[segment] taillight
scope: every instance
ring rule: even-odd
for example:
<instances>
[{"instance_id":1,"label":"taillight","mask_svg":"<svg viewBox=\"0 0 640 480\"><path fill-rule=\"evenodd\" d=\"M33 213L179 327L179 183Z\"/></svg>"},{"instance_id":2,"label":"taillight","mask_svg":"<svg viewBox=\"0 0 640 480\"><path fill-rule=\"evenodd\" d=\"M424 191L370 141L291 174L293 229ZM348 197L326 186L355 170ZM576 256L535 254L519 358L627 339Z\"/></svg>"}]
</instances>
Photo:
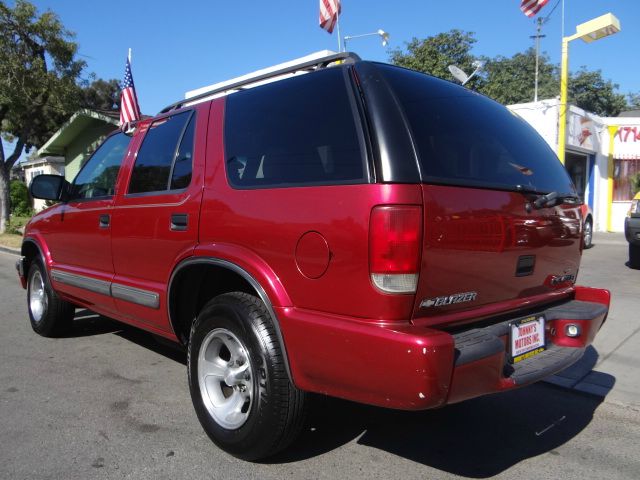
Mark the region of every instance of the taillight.
<instances>
[{"instance_id":1,"label":"taillight","mask_svg":"<svg viewBox=\"0 0 640 480\"><path fill-rule=\"evenodd\" d=\"M640 213L640 200L635 199L633 200L632 200L630 208L628 212L627 216L630 216L635 214Z\"/></svg>"},{"instance_id":2,"label":"taillight","mask_svg":"<svg viewBox=\"0 0 640 480\"><path fill-rule=\"evenodd\" d=\"M372 210L369 235L369 264L372 281L376 287L387 293L415 293L420 269L420 259L422 232L422 210L420 206L410 205L377 206Z\"/></svg>"}]
</instances>

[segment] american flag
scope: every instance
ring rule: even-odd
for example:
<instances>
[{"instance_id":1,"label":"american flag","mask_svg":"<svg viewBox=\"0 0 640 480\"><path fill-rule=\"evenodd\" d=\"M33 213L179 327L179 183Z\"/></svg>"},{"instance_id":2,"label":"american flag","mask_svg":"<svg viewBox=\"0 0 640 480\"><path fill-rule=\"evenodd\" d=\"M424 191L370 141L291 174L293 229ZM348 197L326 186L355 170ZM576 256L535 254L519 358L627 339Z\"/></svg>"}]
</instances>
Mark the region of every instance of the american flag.
<instances>
[{"instance_id":1,"label":"american flag","mask_svg":"<svg viewBox=\"0 0 640 480\"><path fill-rule=\"evenodd\" d=\"M120 119L121 127L127 127L129 123L136 121L140 119L140 112L131 70L130 61L130 56L127 57L124 79L121 92Z\"/></svg>"},{"instance_id":2,"label":"american flag","mask_svg":"<svg viewBox=\"0 0 640 480\"><path fill-rule=\"evenodd\" d=\"M319 0L319 26L331 34L338 20L338 16L341 12L341 0Z\"/></svg>"},{"instance_id":3,"label":"american flag","mask_svg":"<svg viewBox=\"0 0 640 480\"><path fill-rule=\"evenodd\" d=\"M520 10L528 17L532 17L536 15L542 7L543 7L547 4L549 0L521 0Z\"/></svg>"}]
</instances>

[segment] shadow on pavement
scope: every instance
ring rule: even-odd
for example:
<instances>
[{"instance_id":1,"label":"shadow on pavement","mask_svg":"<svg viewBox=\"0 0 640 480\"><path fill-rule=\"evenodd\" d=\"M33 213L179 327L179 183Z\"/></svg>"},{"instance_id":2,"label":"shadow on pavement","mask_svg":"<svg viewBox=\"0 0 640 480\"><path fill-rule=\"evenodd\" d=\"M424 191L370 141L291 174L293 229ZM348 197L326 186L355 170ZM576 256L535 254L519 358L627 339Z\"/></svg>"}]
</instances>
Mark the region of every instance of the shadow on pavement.
<instances>
[{"instance_id":1,"label":"shadow on pavement","mask_svg":"<svg viewBox=\"0 0 640 480\"><path fill-rule=\"evenodd\" d=\"M131 342L155 352L186 366L187 362L186 351L177 344L158 336L149 333L131 326L126 325L95 313L87 309L77 309L75 315L72 328L64 337L69 338L98 335L112 333Z\"/></svg>"},{"instance_id":2,"label":"shadow on pavement","mask_svg":"<svg viewBox=\"0 0 640 480\"><path fill-rule=\"evenodd\" d=\"M487 478L498 474L525 459L545 453L557 454L555 449L569 441L589 424L602 399L594 396L579 394L544 384L537 384L522 389L472 400L440 409L421 412L401 412L360 405L332 398L317 398L308 425L300 439L284 453L272 459L270 463L288 463L320 455L358 438L359 444L382 450L427 466L458 475L473 478Z\"/></svg>"},{"instance_id":3,"label":"shadow on pavement","mask_svg":"<svg viewBox=\"0 0 640 480\"><path fill-rule=\"evenodd\" d=\"M593 346L589 346L580 360L566 369L547 379L548 382L561 387L570 388L587 393L605 397L614 387L616 380L614 376L603 372L595 371L594 369L600 357L599 353Z\"/></svg>"},{"instance_id":4,"label":"shadow on pavement","mask_svg":"<svg viewBox=\"0 0 640 480\"><path fill-rule=\"evenodd\" d=\"M295 462L318 456L336 449L356 439L359 444L382 450L418 463L450 473L471 478L487 478L498 474L526 459L545 453L558 454L555 449L571 440L589 424L603 398L557 387L546 383L539 383L518 390L487 396L438 409L419 412L394 411L355 403L319 395L311 395L310 414L302 434L289 449L268 461L272 464ZM170 342L135 328L127 326L85 310L78 310L70 337L112 333L182 364L186 366L186 352ZM590 346L582 360L574 366L583 378L585 367L590 373L598 358L597 352Z\"/></svg>"}]
</instances>

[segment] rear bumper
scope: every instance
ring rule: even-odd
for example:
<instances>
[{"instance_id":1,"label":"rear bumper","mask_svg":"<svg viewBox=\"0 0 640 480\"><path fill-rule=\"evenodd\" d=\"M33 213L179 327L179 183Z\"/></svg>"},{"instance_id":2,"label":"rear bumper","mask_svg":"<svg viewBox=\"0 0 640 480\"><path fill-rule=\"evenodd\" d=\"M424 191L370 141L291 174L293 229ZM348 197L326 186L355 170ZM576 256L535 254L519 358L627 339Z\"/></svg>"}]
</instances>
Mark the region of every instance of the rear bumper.
<instances>
[{"instance_id":1,"label":"rear bumper","mask_svg":"<svg viewBox=\"0 0 640 480\"><path fill-rule=\"evenodd\" d=\"M640 245L640 217L625 217L625 236L628 242L635 245Z\"/></svg>"},{"instance_id":2,"label":"rear bumper","mask_svg":"<svg viewBox=\"0 0 640 480\"><path fill-rule=\"evenodd\" d=\"M575 298L555 307L540 310L537 314L544 314L547 320L545 336L548 350L512 365L506 361L509 320L455 334L436 329L404 325L376 323L289 308L277 309L287 350L294 383L301 389L391 408L414 410L428 409L487 394L523 386L542 379L567 367L579 359L603 323L608 312L610 295L607 290L576 287ZM565 336L565 326L570 323L578 325L581 333L577 338Z\"/></svg>"}]
</instances>

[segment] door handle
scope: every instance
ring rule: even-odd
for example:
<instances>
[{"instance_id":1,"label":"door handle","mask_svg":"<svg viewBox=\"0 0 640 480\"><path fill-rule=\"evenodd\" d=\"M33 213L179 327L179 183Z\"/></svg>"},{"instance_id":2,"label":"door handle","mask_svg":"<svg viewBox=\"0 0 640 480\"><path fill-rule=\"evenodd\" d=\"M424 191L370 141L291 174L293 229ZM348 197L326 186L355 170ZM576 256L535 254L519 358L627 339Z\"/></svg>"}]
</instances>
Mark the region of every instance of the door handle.
<instances>
[{"instance_id":1,"label":"door handle","mask_svg":"<svg viewBox=\"0 0 640 480\"><path fill-rule=\"evenodd\" d=\"M171 222L170 229L173 231L186 231L188 228L188 214L171 214Z\"/></svg>"},{"instance_id":2,"label":"door handle","mask_svg":"<svg viewBox=\"0 0 640 480\"><path fill-rule=\"evenodd\" d=\"M99 217L99 227L102 228L108 228L110 225L110 215L108 214L101 214Z\"/></svg>"}]
</instances>

